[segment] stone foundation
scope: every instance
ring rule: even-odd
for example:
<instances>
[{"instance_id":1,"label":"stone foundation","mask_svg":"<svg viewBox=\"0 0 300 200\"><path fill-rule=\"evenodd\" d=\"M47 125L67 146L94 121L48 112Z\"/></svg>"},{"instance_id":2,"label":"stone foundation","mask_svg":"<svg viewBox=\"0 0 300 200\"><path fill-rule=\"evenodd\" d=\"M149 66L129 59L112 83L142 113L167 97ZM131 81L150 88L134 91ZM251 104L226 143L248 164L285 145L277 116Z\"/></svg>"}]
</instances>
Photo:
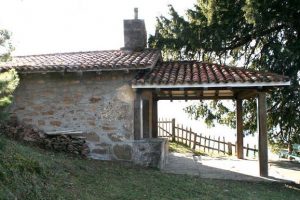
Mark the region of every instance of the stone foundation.
<instances>
[{"instance_id":1,"label":"stone foundation","mask_svg":"<svg viewBox=\"0 0 300 200\"><path fill-rule=\"evenodd\" d=\"M168 139L164 138L151 138L153 139L149 139L139 140L135 141L133 147L133 163L137 164L138 165L150 167L158 167L159 169L163 169L165 165L167 160L168 150Z\"/></svg>"}]
</instances>

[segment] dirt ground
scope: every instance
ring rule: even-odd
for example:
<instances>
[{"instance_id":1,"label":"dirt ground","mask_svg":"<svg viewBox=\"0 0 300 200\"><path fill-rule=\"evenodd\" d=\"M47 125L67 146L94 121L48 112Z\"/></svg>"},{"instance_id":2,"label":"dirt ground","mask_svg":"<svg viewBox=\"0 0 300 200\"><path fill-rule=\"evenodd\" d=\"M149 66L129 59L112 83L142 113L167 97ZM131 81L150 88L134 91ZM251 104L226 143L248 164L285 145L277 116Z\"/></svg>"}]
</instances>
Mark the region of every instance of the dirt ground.
<instances>
[{"instance_id":1,"label":"dirt ground","mask_svg":"<svg viewBox=\"0 0 300 200\"><path fill-rule=\"evenodd\" d=\"M222 179L236 180L255 181L271 181L290 182L294 182L300 184L300 163L290 161L273 156L269 156L269 177L263 178L259 176L259 164L257 160L251 159L239 159L232 157L217 157L199 156L195 156L191 153L176 153L174 152L169 154L167 166L162 170L168 173L185 174L198 176L203 178Z\"/></svg>"}]
</instances>

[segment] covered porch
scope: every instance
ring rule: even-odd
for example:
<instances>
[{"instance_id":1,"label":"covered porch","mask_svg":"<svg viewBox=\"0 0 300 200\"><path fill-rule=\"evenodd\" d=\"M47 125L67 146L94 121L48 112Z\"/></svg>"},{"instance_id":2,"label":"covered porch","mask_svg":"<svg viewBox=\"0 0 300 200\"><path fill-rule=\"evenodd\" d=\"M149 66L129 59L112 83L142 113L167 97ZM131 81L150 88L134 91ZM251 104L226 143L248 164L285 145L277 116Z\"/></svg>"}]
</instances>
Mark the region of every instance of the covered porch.
<instances>
[{"instance_id":1,"label":"covered porch","mask_svg":"<svg viewBox=\"0 0 300 200\"><path fill-rule=\"evenodd\" d=\"M134 139L137 140L152 138L157 138L157 125L158 117L157 102L161 100L219 100L230 99L236 101L236 115L237 155L237 159L243 159L243 101L252 98L256 98L257 102L257 114L259 141L258 140L259 156L259 175L264 177L268 176L268 157L267 134L267 126L266 122L267 116L266 93L272 89L284 86L288 86L290 83L287 77L275 74L247 70L239 68L189 61L165 62L159 64L151 70L143 74L139 74L133 82L132 87L135 89L136 95L134 106Z\"/></svg>"}]
</instances>

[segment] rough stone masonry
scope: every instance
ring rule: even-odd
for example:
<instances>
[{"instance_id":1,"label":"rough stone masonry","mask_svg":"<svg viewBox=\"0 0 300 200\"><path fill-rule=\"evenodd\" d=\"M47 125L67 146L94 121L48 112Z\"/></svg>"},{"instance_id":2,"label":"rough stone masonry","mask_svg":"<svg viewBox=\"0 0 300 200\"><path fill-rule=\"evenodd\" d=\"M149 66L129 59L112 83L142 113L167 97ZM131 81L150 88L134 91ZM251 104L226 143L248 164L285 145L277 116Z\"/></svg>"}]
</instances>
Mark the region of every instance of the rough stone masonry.
<instances>
[{"instance_id":1,"label":"rough stone masonry","mask_svg":"<svg viewBox=\"0 0 300 200\"><path fill-rule=\"evenodd\" d=\"M106 72L99 75L94 72L87 72L82 74L74 73L70 73L62 74L58 73L40 74L26 74L22 75L20 84L15 94L15 100L11 108L12 111L20 121L38 128L47 132L72 130L79 131L83 131L91 151L90 156L99 159L105 159L132 160L131 152L133 136L133 106L134 94L128 82L133 78L134 74L130 73L110 72Z\"/></svg>"}]
</instances>

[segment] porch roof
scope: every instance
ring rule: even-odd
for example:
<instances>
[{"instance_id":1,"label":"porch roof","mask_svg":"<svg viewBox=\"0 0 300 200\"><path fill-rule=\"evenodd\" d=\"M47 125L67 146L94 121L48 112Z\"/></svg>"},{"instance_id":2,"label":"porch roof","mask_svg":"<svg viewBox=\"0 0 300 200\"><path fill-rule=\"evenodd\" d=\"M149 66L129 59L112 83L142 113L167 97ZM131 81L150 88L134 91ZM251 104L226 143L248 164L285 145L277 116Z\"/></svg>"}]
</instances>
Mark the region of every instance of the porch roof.
<instances>
[{"instance_id":1,"label":"porch roof","mask_svg":"<svg viewBox=\"0 0 300 200\"><path fill-rule=\"evenodd\" d=\"M231 67L222 65L206 63L195 61L176 61L172 62L160 62L152 69L146 72L144 71L137 75L135 79L132 82L132 88L148 88L171 89L193 88L214 89L243 88L267 88L277 86L286 86L290 85L290 79L286 76L276 74L267 72L254 71L236 67Z\"/></svg>"}]
</instances>

